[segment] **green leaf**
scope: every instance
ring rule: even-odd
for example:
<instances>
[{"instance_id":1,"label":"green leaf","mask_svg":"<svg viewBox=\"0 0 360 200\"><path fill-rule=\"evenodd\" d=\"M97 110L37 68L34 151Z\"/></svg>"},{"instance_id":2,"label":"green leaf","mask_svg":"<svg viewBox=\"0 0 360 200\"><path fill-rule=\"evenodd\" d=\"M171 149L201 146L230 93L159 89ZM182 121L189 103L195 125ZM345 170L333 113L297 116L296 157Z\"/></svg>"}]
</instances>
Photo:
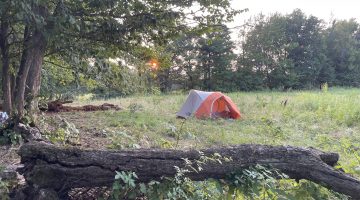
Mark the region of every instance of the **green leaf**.
<instances>
[{"instance_id":1,"label":"green leaf","mask_svg":"<svg viewBox=\"0 0 360 200\"><path fill-rule=\"evenodd\" d=\"M145 184L144 183L140 183L140 192L144 194L148 193L147 192L147 189Z\"/></svg>"},{"instance_id":2,"label":"green leaf","mask_svg":"<svg viewBox=\"0 0 360 200\"><path fill-rule=\"evenodd\" d=\"M115 182L113 185L113 190L119 190L121 187L122 186L118 183L120 182Z\"/></svg>"}]
</instances>

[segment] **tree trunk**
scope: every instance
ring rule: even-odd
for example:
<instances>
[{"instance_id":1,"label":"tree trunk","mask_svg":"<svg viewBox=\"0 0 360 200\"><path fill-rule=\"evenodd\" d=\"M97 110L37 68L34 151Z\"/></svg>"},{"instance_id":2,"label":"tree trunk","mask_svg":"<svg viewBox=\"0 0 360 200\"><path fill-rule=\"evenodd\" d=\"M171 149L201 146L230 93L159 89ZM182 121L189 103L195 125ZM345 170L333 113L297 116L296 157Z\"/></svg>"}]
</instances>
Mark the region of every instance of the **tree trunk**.
<instances>
[{"instance_id":1,"label":"tree trunk","mask_svg":"<svg viewBox=\"0 0 360 200\"><path fill-rule=\"evenodd\" d=\"M12 98L11 93L12 95L11 84L11 77L10 70L9 59L4 57L3 56L2 75L2 89L4 101L3 102L3 111L7 112L10 116L12 113Z\"/></svg>"},{"instance_id":2,"label":"tree trunk","mask_svg":"<svg viewBox=\"0 0 360 200\"><path fill-rule=\"evenodd\" d=\"M46 40L42 32L36 29L33 34L30 36L28 40L25 40L24 47L21 64L20 65L18 75L16 80L16 84L15 101L17 117L21 118L24 114L25 98L25 93L27 85L27 82L32 84L32 88L27 89L32 92L36 91L39 85L36 85L40 76L41 72L41 67L44 53L46 45ZM30 68L32 71L29 73Z\"/></svg>"},{"instance_id":3,"label":"tree trunk","mask_svg":"<svg viewBox=\"0 0 360 200\"><path fill-rule=\"evenodd\" d=\"M44 34L49 28L53 27L53 23L47 23L47 25L42 27L40 26L26 26L24 32L24 37L23 50L20 64L19 68L15 82L16 85L13 94L14 100L13 102L15 106L16 110L16 118L20 119L24 116L25 102L27 102L30 110L29 111L31 112L35 104L37 105L37 103L33 104L33 100L38 94L40 86L41 67L42 65L44 55L46 48L47 42ZM45 19L47 19L49 13L47 8L40 5L32 7L34 13L35 13L41 16ZM28 113L31 115L33 113ZM26 97L29 95L29 98Z\"/></svg>"},{"instance_id":4,"label":"tree trunk","mask_svg":"<svg viewBox=\"0 0 360 200\"><path fill-rule=\"evenodd\" d=\"M6 113L11 114L12 107L11 82L10 66L9 49L7 38L9 28L9 24L5 22L2 22L0 28L0 47L2 62L2 89L4 101L3 104L3 111L8 112Z\"/></svg>"},{"instance_id":5,"label":"tree trunk","mask_svg":"<svg viewBox=\"0 0 360 200\"><path fill-rule=\"evenodd\" d=\"M138 182L147 182L153 180L158 180L162 177L173 177L176 173L174 166L185 167L184 157L192 161L199 160L200 156L199 152L195 150L184 151L180 150L158 149L149 149L114 151L82 150L75 148L63 148L41 143L29 143L22 146L19 152L24 167L21 171L30 187L39 189L46 188L56 192L60 195L66 195L68 190L75 188L86 187L109 186L113 183L114 179L115 171L131 171L136 173L139 177ZM344 173L333 168L339 158L338 154L332 153L325 153L317 150L286 146L269 146L248 144L224 148L213 148L201 150L207 157L217 153L224 157L229 157L233 160L221 164L217 162L210 162L202 165L203 170L197 173L191 172L186 175L193 180L204 180L209 178L222 179L226 177L229 173L258 164L263 165L269 165L277 169L295 179L306 179L322 185L333 190L350 196L356 199L360 199L360 181L351 176Z\"/></svg>"},{"instance_id":6,"label":"tree trunk","mask_svg":"<svg viewBox=\"0 0 360 200\"><path fill-rule=\"evenodd\" d=\"M26 86L27 84L26 91L26 99L27 109L30 113L32 115L36 113L39 109L38 108L38 95L40 90L41 80L41 70L46 47L46 43L45 38L42 38L40 42L36 51L34 52L33 57L32 64L31 64L28 76Z\"/></svg>"},{"instance_id":7,"label":"tree trunk","mask_svg":"<svg viewBox=\"0 0 360 200\"><path fill-rule=\"evenodd\" d=\"M36 43L31 40L30 31L28 27L25 27L24 34L24 48L23 50L20 64L15 83L16 86L13 94L14 96L14 101L16 112L17 117L20 118L23 116L25 103L24 96L25 96L26 82L28 74L32 60L32 56L31 56L34 46L32 49L31 45L35 45Z\"/></svg>"},{"instance_id":8,"label":"tree trunk","mask_svg":"<svg viewBox=\"0 0 360 200\"><path fill-rule=\"evenodd\" d=\"M33 58L30 66L30 70L27 78L26 85L27 86L26 91L26 99L27 109L30 113L31 116L35 116L35 113L39 110L38 105L38 97L40 89L41 83L41 71L44 57L47 45L47 41L44 35L41 31L37 31L34 33L38 35L33 39L37 42L36 50L35 48L32 56ZM50 14L48 8L41 6L37 8L41 16L43 16L46 20ZM61 14L62 11L63 1L58 1L55 10L54 8L53 16L55 17ZM54 21L50 20L47 23L43 31L50 32L54 29L55 25Z\"/></svg>"}]
</instances>

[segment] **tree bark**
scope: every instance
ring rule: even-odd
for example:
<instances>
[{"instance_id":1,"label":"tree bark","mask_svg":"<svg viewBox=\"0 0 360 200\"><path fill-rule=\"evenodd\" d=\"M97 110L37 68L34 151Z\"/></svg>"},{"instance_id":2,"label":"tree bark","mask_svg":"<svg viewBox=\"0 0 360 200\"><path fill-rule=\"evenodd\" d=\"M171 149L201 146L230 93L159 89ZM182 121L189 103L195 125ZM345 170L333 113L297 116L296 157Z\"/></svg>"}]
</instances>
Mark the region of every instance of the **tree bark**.
<instances>
[{"instance_id":1,"label":"tree bark","mask_svg":"<svg viewBox=\"0 0 360 200\"><path fill-rule=\"evenodd\" d=\"M174 166L184 167L184 157L191 161L198 160L200 156L199 152L195 150L187 150L149 149L114 151L82 150L75 148L63 148L41 143L30 143L22 146L19 152L24 168L21 170L28 184L34 188L48 188L55 191L60 195L64 195L72 188L106 186L110 186L114 180L115 171L131 171L136 173L139 177L138 182L147 182L153 180L158 180L162 177L173 177L176 173ZM224 157L231 157L232 161L220 163L216 162L210 162L203 165L203 170L197 173L193 172L186 175L193 180L204 180L210 178L221 179L226 177L229 173L258 164L263 165L269 165L277 169L295 179L306 179L322 185L333 190L350 196L355 199L360 199L360 181L353 177L333 168L339 158L338 154L332 153L326 153L313 149L309 149L287 146L269 146L248 144L231 147L221 148L213 148L201 150L208 156L218 153Z\"/></svg>"},{"instance_id":2,"label":"tree bark","mask_svg":"<svg viewBox=\"0 0 360 200\"><path fill-rule=\"evenodd\" d=\"M39 109L38 108L38 102L37 97L39 93L40 89L41 81L41 70L43 62L43 60L46 48L46 41L44 37L40 36L41 37L37 49L32 56L33 56L32 61L26 83L27 87L26 88L26 99L27 109L30 113L32 115L36 113Z\"/></svg>"},{"instance_id":3,"label":"tree bark","mask_svg":"<svg viewBox=\"0 0 360 200\"><path fill-rule=\"evenodd\" d=\"M4 101L3 104L3 111L8 112L6 113L11 114L12 106L11 85L10 63L9 52L9 46L7 38L8 33L9 29L9 24L5 21L1 20L2 22L0 28L0 47L2 63L2 89Z\"/></svg>"},{"instance_id":4,"label":"tree bark","mask_svg":"<svg viewBox=\"0 0 360 200\"><path fill-rule=\"evenodd\" d=\"M16 114L20 119L23 115L25 102L24 95L25 97L26 82L28 74L32 60L32 52L33 48L31 48L32 43L33 45L37 44L31 40L30 32L29 27L25 27L24 34L24 42L23 46L24 46L23 50L20 64L15 83L16 85L14 93L14 101L16 112Z\"/></svg>"},{"instance_id":5,"label":"tree bark","mask_svg":"<svg viewBox=\"0 0 360 200\"><path fill-rule=\"evenodd\" d=\"M38 30L36 33L38 34L35 40L37 45L35 50L32 56L33 58L30 66L30 70L26 82L26 99L27 109L30 113L30 115L34 117L34 114L39 110L38 105L38 95L40 90L41 82L41 71L44 58L47 46L47 41L44 35L44 33ZM43 16L46 20L50 14L48 8L39 5L38 11L42 17ZM63 5L63 1L58 1L53 13L53 17L56 17L61 14L61 10ZM55 25L54 21L49 20L45 26L43 31L50 33L54 29Z\"/></svg>"},{"instance_id":6,"label":"tree bark","mask_svg":"<svg viewBox=\"0 0 360 200\"><path fill-rule=\"evenodd\" d=\"M17 116L21 118L24 114L25 98L25 93L27 85L27 81L34 85L29 86L36 86L37 80L40 77L42 61L46 45L46 41L45 37L41 31L35 30L29 38L29 39L25 41L21 64L19 68L18 75L16 81L15 103L16 107ZM38 89L35 87L33 88L27 88L31 91ZM32 72L29 72L31 68ZM33 78L35 80L29 80Z\"/></svg>"}]
</instances>

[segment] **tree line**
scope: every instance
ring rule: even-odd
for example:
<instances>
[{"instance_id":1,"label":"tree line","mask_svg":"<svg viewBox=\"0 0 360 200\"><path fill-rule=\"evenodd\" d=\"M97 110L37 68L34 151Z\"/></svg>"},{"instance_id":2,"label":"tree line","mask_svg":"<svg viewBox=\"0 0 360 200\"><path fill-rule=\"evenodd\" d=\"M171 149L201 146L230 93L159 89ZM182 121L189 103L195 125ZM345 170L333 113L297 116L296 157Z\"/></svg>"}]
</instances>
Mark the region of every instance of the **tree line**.
<instances>
[{"instance_id":1,"label":"tree line","mask_svg":"<svg viewBox=\"0 0 360 200\"><path fill-rule=\"evenodd\" d=\"M360 86L360 25L355 19L345 20L334 20L328 25L317 17L305 15L302 11L297 9L290 14L284 15L278 13L267 16L261 14L250 20L238 35L240 43L236 44L230 40L229 29L225 27L197 38L192 37L178 46L179 55L175 60L174 68L181 69L182 73L175 72L181 75L175 83L182 84L186 89L197 88L208 90L216 90L235 91L242 90L246 91L262 89L309 89L318 88L322 84L326 83L330 85L356 87ZM235 54L233 49L238 49L239 53Z\"/></svg>"},{"instance_id":2,"label":"tree line","mask_svg":"<svg viewBox=\"0 0 360 200\"><path fill-rule=\"evenodd\" d=\"M73 85L73 91L80 87L86 91L90 90L98 94L119 95L126 95L141 92L151 93L169 91L179 89L193 89L229 91L249 91L267 89L285 90L292 89L315 89L326 83L331 86L343 86L356 87L360 86L360 25L355 19L345 20L333 20L328 24L314 16L304 14L301 10L297 9L286 15L277 13L266 16L261 14L254 17L238 30L237 43L231 37L232 30L225 25L220 23L201 31L183 32L165 43L157 42L147 47L139 47L132 49L130 54L123 54L117 55L118 61L114 62L103 61L91 74L88 67L86 67L87 72L77 73L81 76L76 79L70 69L67 74L72 78L65 79L70 84L63 84L65 89L69 91L65 86ZM156 70L150 66L154 59L156 63ZM52 76L47 76L46 80ZM49 81L43 83L53 83ZM44 91L48 87L44 86Z\"/></svg>"},{"instance_id":3,"label":"tree line","mask_svg":"<svg viewBox=\"0 0 360 200\"><path fill-rule=\"evenodd\" d=\"M154 1L76 0L41 1L37 0L0 0L0 40L3 110L23 116L26 110L36 110L39 97L48 98L60 98L59 95L67 94L71 95L88 92L103 95L114 96L138 93L157 93L180 89L193 89L231 91L247 91L263 89L307 89L316 88L323 83L340 86L359 86L360 60L360 26L356 20L334 20L329 24L314 16L307 16L300 9L285 15L277 13L266 16L260 14L241 26L236 40L230 36L235 30L227 27L226 23L232 21L234 16L247 10L232 10L229 0L218 0L210 2L202 0L191 0L183 2Z\"/></svg>"}]
</instances>

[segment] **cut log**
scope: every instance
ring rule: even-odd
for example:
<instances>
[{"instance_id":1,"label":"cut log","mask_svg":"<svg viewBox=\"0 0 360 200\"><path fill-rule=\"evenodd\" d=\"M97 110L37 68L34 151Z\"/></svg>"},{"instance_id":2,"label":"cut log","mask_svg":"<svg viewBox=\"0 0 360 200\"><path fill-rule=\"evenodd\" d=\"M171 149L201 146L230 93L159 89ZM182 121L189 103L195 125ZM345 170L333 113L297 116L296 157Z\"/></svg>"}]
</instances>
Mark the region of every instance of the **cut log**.
<instances>
[{"instance_id":1,"label":"cut log","mask_svg":"<svg viewBox=\"0 0 360 200\"><path fill-rule=\"evenodd\" d=\"M191 150L147 149L116 151L82 150L75 148L62 148L47 144L37 143L28 143L21 147L19 153L24 167L21 171L25 178L28 184L34 186L33 188L47 188L57 192L60 195L65 195L71 188L89 187L110 186L114 180L115 171L131 171L136 173L139 177L138 182L147 182L151 180L158 180L162 177L173 177L176 173L174 166L184 167L184 157L192 161L200 159L199 151ZM271 146L248 144L230 147L224 147L205 149L201 151L208 156L218 153L224 157L232 157L231 161L222 163L212 162L203 165L203 170L197 173L190 173L186 175L193 180L204 180L209 178L222 179L226 177L229 173L258 164L263 165L269 165L279 170L294 179L306 179L322 185L333 190L350 196L355 199L360 199L360 181L351 176L333 168L334 164L338 161L339 155L335 153L326 153L315 149L286 146Z\"/></svg>"}]
</instances>

